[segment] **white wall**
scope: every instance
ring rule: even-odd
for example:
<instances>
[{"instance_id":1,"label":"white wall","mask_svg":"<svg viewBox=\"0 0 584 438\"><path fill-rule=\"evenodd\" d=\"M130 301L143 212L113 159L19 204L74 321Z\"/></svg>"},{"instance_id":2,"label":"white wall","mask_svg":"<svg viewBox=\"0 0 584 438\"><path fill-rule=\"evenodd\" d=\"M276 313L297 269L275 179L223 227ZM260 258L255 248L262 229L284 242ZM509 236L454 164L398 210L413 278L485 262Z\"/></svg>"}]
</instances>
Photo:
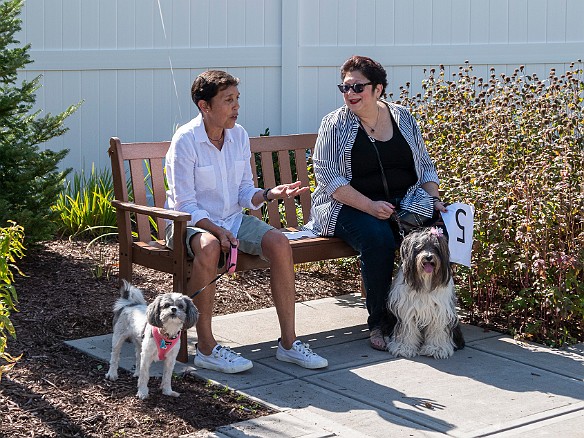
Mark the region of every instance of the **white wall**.
<instances>
[{"instance_id":1,"label":"white wall","mask_svg":"<svg viewBox=\"0 0 584 438\"><path fill-rule=\"evenodd\" d=\"M31 57L35 62L22 72L22 78L30 79L42 73L42 86L37 95L37 107L51 113L62 112L68 105L84 100L83 106L66 123L70 130L66 135L47 144L54 149L70 148L71 152L61 164L77 169L109 166L107 151L109 136L118 136L124 141L170 139L175 126L195 117L196 111L190 99L190 85L198 73L210 68L225 69L241 79L241 108L239 121L251 135L257 135L269 127L272 134L315 132L323 116L343 103L335 86L339 81L338 67L352 54L372 56L387 68L390 83L387 91L398 94L399 86L411 81L413 91L419 91L424 69L443 64L453 72L468 59L478 75L486 76L490 68L509 73L522 63L528 71L544 77L552 66L562 72L572 60L584 59L584 0L159 0L140 0L28 0L22 13L23 26L19 41L32 44Z\"/></svg>"}]
</instances>

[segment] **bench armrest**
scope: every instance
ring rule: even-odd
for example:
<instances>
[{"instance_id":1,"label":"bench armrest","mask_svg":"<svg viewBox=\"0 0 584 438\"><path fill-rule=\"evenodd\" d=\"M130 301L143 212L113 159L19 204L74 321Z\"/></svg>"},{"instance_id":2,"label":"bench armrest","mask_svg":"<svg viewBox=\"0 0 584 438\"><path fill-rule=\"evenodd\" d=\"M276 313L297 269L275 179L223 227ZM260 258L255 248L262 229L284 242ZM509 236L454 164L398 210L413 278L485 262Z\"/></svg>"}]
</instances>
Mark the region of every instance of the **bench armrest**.
<instances>
[{"instance_id":1,"label":"bench armrest","mask_svg":"<svg viewBox=\"0 0 584 438\"><path fill-rule=\"evenodd\" d=\"M148 215L180 222L187 222L191 219L191 215L187 213L166 209L155 207L141 205L130 202L126 202L117 200L112 200L111 203L114 208L126 211Z\"/></svg>"}]
</instances>

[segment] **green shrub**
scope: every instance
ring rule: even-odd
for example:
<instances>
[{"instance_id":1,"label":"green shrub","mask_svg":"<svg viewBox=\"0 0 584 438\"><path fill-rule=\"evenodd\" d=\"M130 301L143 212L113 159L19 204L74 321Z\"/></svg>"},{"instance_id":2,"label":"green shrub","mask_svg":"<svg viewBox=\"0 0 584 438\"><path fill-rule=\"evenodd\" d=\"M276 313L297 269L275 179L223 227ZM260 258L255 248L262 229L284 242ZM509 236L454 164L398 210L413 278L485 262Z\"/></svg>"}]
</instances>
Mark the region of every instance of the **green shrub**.
<instances>
[{"instance_id":1,"label":"green shrub","mask_svg":"<svg viewBox=\"0 0 584 438\"><path fill-rule=\"evenodd\" d=\"M63 235L74 237L80 235L87 237L96 237L111 232L117 232L116 213L110 202L114 197L112 175L107 169L97 172L93 166L91 172L88 176L82 171L74 174L73 179L66 182L65 187L59 195L56 203L52 206L52 210L58 213L58 231Z\"/></svg>"},{"instance_id":2,"label":"green shrub","mask_svg":"<svg viewBox=\"0 0 584 438\"><path fill-rule=\"evenodd\" d=\"M11 369L20 357L13 357L5 351L7 343L7 336L16 337L15 330L9 318L12 311L16 311L17 294L13 284L13 271L21 273L15 264L16 258L21 259L24 255L24 247L23 245L24 231L23 227L12 222L7 228L0 228L0 380L3 373Z\"/></svg>"},{"instance_id":3,"label":"green shrub","mask_svg":"<svg viewBox=\"0 0 584 438\"><path fill-rule=\"evenodd\" d=\"M71 106L64 112L55 116L48 114L40 116L41 110L34 112L35 93L40 87L39 76L32 80L17 84L18 72L31 62L28 52L30 45L18 47L14 36L21 28L21 21L18 17L23 5L22 0L11 0L0 3L0 176L0 226L6 226L9 221L15 221L26 229L26 240L30 243L52 238L54 230L53 213L50 207L55 201L67 172L58 171L58 165L68 152L67 150L56 152L49 150L40 150L38 145L63 134L67 129L63 125L66 118L76 110L78 106Z\"/></svg>"},{"instance_id":4,"label":"green shrub","mask_svg":"<svg viewBox=\"0 0 584 438\"><path fill-rule=\"evenodd\" d=\"M576 66L572 64L569 71L559 77L553 69L545 80L525 73L522 65L510 77L491 70L489 79L477 78L468 62L448 79L442 66L437 72L432 68L423 83L423 92L415 96L409 96L409 83L402 91L399 102L412 109L419 122L430 152L437 165L447 200L473 204L476 209L472 269L459 269L459 293L463 308L467 310L475 323L501 324L518 337L557 346L584 340L584 113L583 102L584 88L582 64L580 60Z\"/></svg>"}]
</instances>

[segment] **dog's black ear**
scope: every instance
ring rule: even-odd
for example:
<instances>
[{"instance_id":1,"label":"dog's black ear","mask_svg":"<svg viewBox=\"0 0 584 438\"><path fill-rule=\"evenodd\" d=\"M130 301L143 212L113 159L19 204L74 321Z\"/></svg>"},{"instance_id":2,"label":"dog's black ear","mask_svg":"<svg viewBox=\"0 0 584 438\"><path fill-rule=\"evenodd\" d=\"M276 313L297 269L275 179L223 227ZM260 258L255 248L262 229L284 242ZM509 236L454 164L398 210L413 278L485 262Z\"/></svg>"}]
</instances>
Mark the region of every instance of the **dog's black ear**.
<instances>
[{"instance_id":1,"label":"dog's black ear","mask_svg":"<svg viewBox=\"0 0 584 438\"><path fill-rule=\"evenodd\" d=\"M193 327L197 323L199 316L198 310L189 297L185 296L183 299L185 303L186 307L186 319L183 325L183 329L187 329Z\"/></svg>"},{"instance_id":2,"label":"dog's black ear","mask_svg":"<svg viewBox=\"0 0 584 438\"><path fill-rule=\"evenodd\" d=\"M409 233L405 238L401 244L400 249L401 268L403 272L405 283L411 286L416 290L420 289L421 285L418 279L417 270L415 263L414 247L414 241L413 234Z\"/></svg>"},{"instance_id":3,"label":"dog's black ear","mask_svg":"<svg viewBox=\"0 0 584 438\"><path fill-rule=\"evenodd\" d=\"M162 328L163 324L160 318L160 314L161 296L159 294L153 302L148 305L146 313L147 321L150 325L160 328Z\"/></svg>"},{"instance_id":4,"label":"dog's black ear","mask_svg":"<svg viewBox=\"0 0 584 438\"><path fill-rule=\"evenodd\" d=\"M450 261L450 255L448 239L444 236L438 237L438 244L442 263L440 269L440 274L443 285L447 285L452 277L453 275L452 267Z\"/></svg>"}]
</instances>

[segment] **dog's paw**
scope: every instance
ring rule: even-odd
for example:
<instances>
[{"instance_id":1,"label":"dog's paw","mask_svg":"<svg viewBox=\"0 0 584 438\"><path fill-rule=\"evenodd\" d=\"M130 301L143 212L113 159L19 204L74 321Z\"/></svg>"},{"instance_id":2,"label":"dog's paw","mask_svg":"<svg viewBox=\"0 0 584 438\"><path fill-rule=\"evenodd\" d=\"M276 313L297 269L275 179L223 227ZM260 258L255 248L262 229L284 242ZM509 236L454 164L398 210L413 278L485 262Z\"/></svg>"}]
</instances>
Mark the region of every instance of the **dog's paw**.
<instances>
[{"instance_id":1,"label":"dog's paw","mask_svg":"<svg viewBox=\"0 0 584 438\"><path fill-rule=\"evenodd\" d=\"M447 346L425 345L419 350L421 355L434 357L436 359L445 359L453 355L454 351L453 347L449 345Z\"/></svg>"},{"instance_id":2,"label":"dog's paw","mask_svg":"<svg viewBox=\"0 0 584 438\"><path fill-rule=\"evenodd\" d=\"M386 345L386 351L388 350L389 346L389 345L391 342L391 336L383 336L384 341Z\"/></svg>"},{"instance_id":3,"label":"dog's paw","mask_svg":"<svg viewBox=\"0 0 584 438\"><path fill-rule=\"evenodd\" d=\"M399 356L407 358L412 358L418 355L418 350L417 346L392 341L387 344L387 346L389 353L396 357Z\"/></svg>"},{"instance_id":4,"label":"dog's paw","mask_svg":"<svg viewBox=\"0 0 584 438\"><path fill-rule=\"evenodd\" d=\"M181 394L177 392L172 390L173 389L167 389L163 388L162 391L163 395L175 397L179 397L180 395Z\"/></svg>"},{"instance_id":5,"label":"dog's paw","mask_svg":"<svg viewBox=\"0 0 584 438\"><path fill-rule=\"evenodd\" d=\"M139 388L137 393L137 397L142 400L144 400L147 398L149 393L148 388L142 389L143 388Z\"/></svg>"},{"instance_id":6,"label":"dog's paw","mask_svg":"<svg viewBox=\"0 0 584 438\"><path fill-rule=\"evenodd\" d=\"M110 370L105 376L106 379L111 381L115 381L118 379L118 375L116 371Z\"/></svg>"}]
</instances>

